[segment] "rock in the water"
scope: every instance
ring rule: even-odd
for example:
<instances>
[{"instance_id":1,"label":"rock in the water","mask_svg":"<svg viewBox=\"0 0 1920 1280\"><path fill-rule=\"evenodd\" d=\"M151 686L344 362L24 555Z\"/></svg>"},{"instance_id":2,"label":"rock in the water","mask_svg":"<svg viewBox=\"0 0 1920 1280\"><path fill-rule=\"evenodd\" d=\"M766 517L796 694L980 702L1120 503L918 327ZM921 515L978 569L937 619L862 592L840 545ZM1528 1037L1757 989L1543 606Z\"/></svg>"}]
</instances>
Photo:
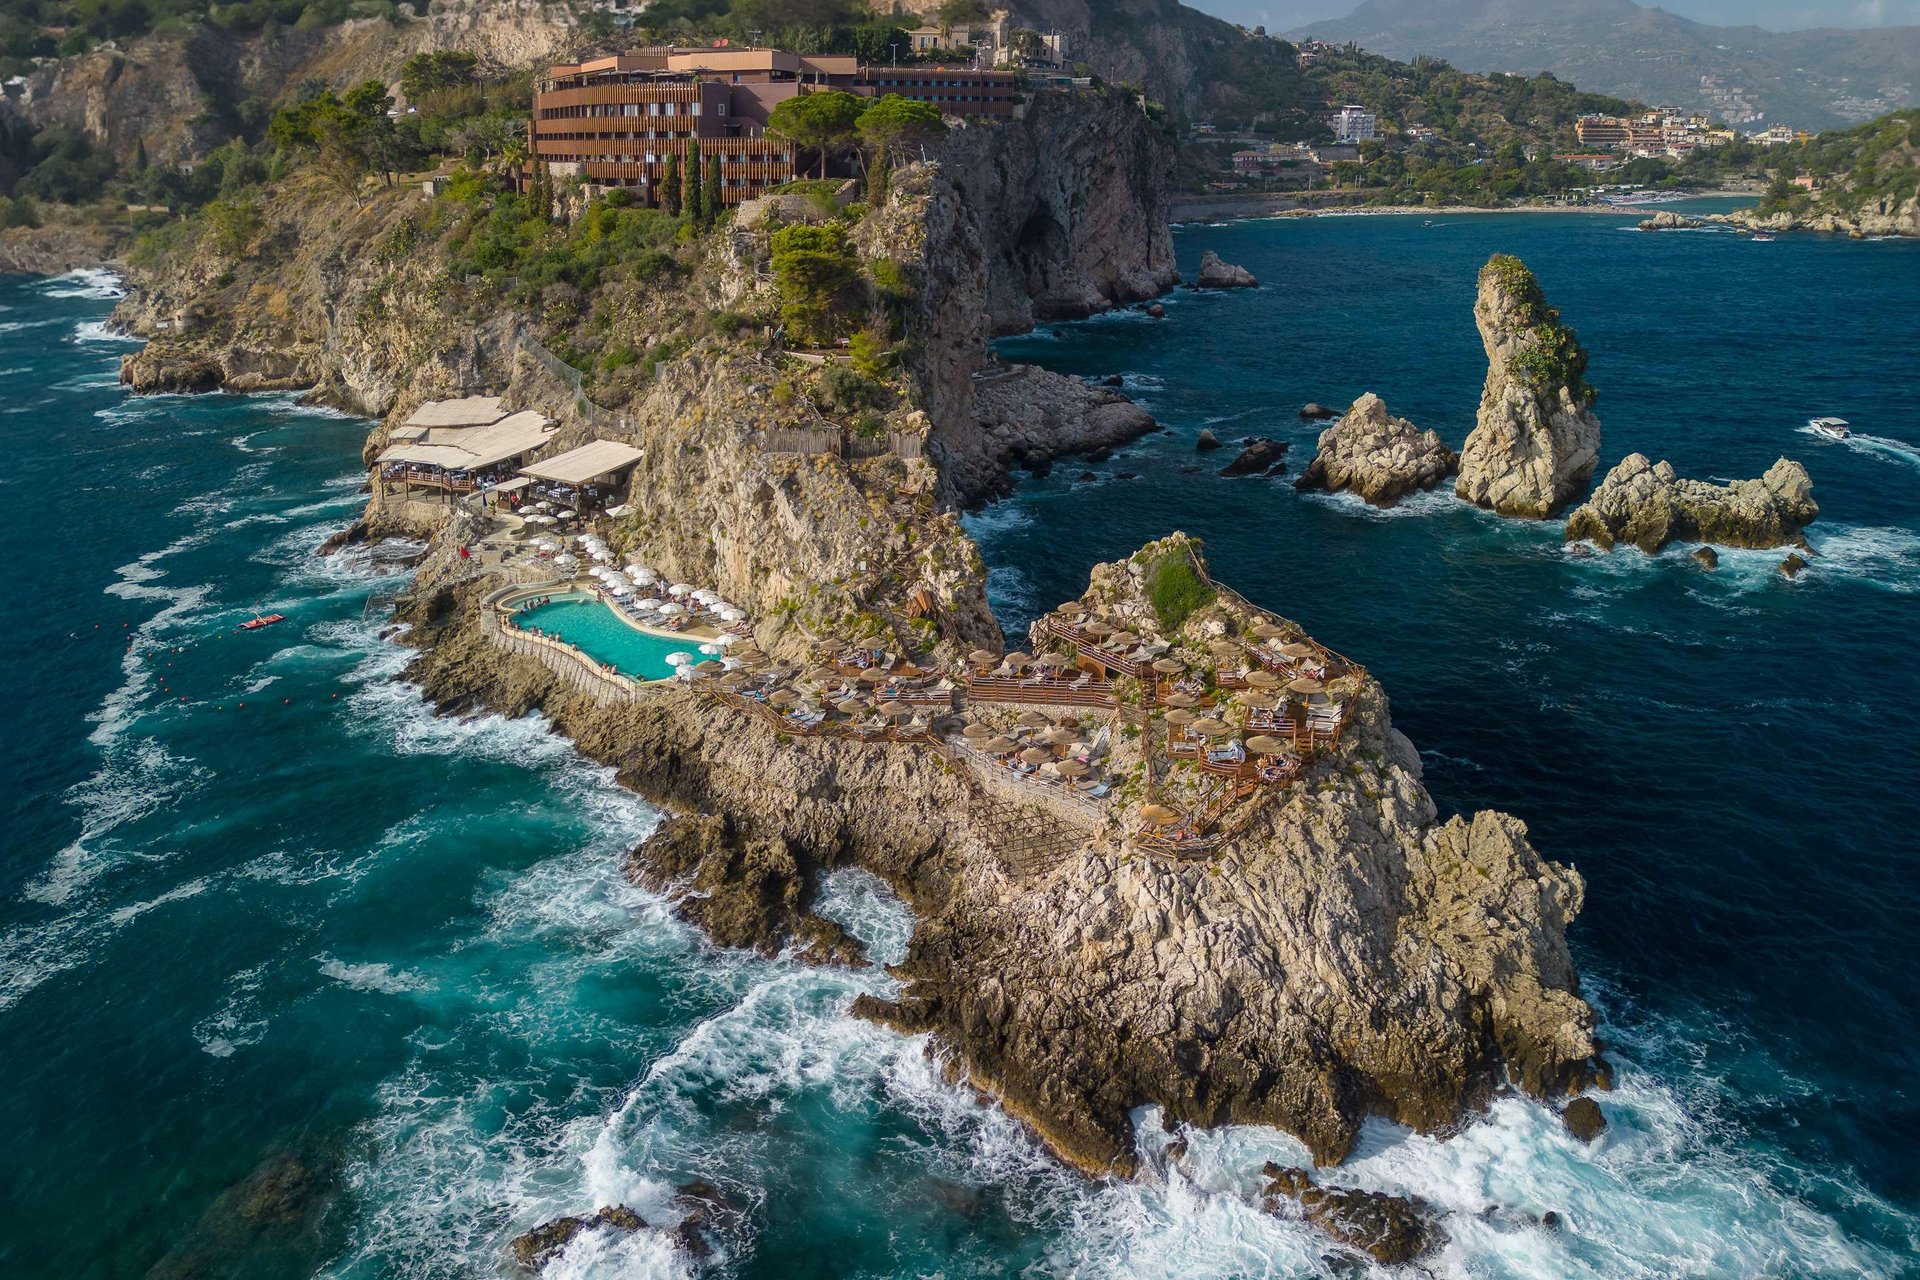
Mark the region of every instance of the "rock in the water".
<instances>
[{"instance_id":1,"label":"rock in the water","mask_svg":"<svg viewBox=\"0 0 1920 1280\"><path fill-rule=\"evenodd\" d=\"M1055 458L1125 443L1158 427L1150 413L1121 392L1028 365L1015 364L999 376L974 384L972 410L978 432L967 434L967 447L950 453L946 470L960 496L970 499L1008 490L1005 467L1008 462L1039 474Z\"/></svg>"},{"instance_id":2,"label":"rock in the water","mask_svg":"<svg viewBox=\"0 0 1920 1280\"><path fill-rule=\"evenodd\" d=\"M1435 487L1456 469L1459 458L1432 430L1422 432L1407 420L1391 417L1382 399L1369 391L1357 400L1338 424L1320 433L1316 457L1295 484L1301 490L1350 490L1374 505L1391 506L1406 494Z\"/></svg>"},{"instance_id":3,"label":"rock in the water","mask_svg":"<svg viewBox=\"0 0 1920 1280\"><path fill-rule=\"evenodd\" d=\"M1606 1127L1606 1120L1597 1102L1589 1097L1576 1097L1568 1103L1562 1115L1565 1126L1572 1135L1584 1142L1592 1142L1602 1134Z\"/></svg>"},{"instance_id":4,"label":"rock in the water","mask_svg":"<svg viewBox=\"0 0 1920 1280\"><path fill-rule=\"evenodd\" d=\"M1258 282L1255 276L1243 267L1225 262L1213 250L1207 250L1203 254L1194 283L1194 288L1248 288L1257 287Z\"/></svg>"},{"instance_id":5,"label":"rock in the water","mask_svg":"<svg viewBox=\"0 0 1920 1280\"><path fill-rule=\"evenodd\" d=\"M1210 428L1203 428L1196 439L1195 448L1197 452L1205 452L1219 449L1222 444L1215 432Z\"/></svg>"},{"instance_id":6,"label":"rock in the water","mask_svg":"<svg viewBox=\"0 0 1920 1280\"><path fill-rule=\"evenodd\" d=\"M646 1222L628 1206L604 1206L593 1217L563 1216L538 1226L511 1241L510 1248L517 1262L528 1270L538 1270L560 1253L583 1232L595 1227L606 1227L628 1232L646 1229Z\"/></svg>"},{"instance_id":7,"label":"rock in the water","mask_svg":"<svg viewBox=\"0 0 1920 1280\"><path fill-rule=\"evenodd\" d=\"M1688 217L1669 210L1661 210L1638 223L1638 229L1644 231L1694 229L1706 225L1699 219Z\"/></svg>"},{"instance_id":8,"label":"rock in the water","mask_svg":"<svg viewBox=\"0 0 1920 1280\"><path fill-rule=\"evenodd\" d=\"M1588 360L1573 331L1560 323L1559 312L1548 305L1532 272L1515 257L1495 254L1480 273L1475 315L1489 364L1475 426L1461 452L1456 492L1464 499L1507 516L1546 519L1582 490L1597 464L1601 425L1590 409L1596 395L1583 379Z\"/></svg>"},{"instance_id":9,"label":"rock in the water","mask_svg":"<svg viewBox=\"0 0 1920 1280\"><path fill-rule=\"evenodd\" d=\"M1310 402L1299 410L1299 416L1302 420L1313 421L1322 421L1331 419L1336 416L1336 412L1331 408L1315 402Z\"/></svg>"},{"instance_id":10,"label":"rock in the water","mask_svg":"<svg viewBox=\"0 0 1920 1280\"><path fill-rule=\"evenodd\" d=\"M1102 446L1093 450L1086 455L1087 461L1093 463L1103 462L1113 457L1113 448L1106 446Z\"/></svg>"},{"instance_id":11,"label":"rock in the water","mask_svg":"<svg viewBox=\"0 0 1920 1280\"><path fill-rule=\"evenodd\" d=\"M1308 1221L1345 1246L1363 1251L1385 1266L1395 1266L1412 1262L1438 1249L1447 1240L1429 1205L1417 1198L1406 1198L1352 1188L1317 1186L1305 1169L1283 1167L1269 1161L1263 1171L1270 1180L1264 1199L1270 1213L1283 1198L1299 1202Z\"/></svg>"},{"instance_id":12,"label":"rock in the water","mask_svg":"<svg viewBox=\"0 0 1920 1280\"><path fill-rule=\"evenodd\" d=\"M1124 375L1116 373L1107 376L1102 381L1102 385L1112 388L1122 388L1124 385Z\"/></svg>"},{"instance_id":13,"label":"rock in the water","mask_svg":"<svg viewBox=\"0 0 1920 1280\"><path fill-rule=\"evenodd\" d=\"M1705 568L1710 570L1718 567L1719 561L1718 553L1711 546L1701 546L1691 553L1693 559Z\"/></svg>"},{"instance_id":14,"label":"rock in the water","mask_svg":"<svg viewBox=\"0 0 1920 1280\"><path fill-rule=\"evenodd\" d=\"M1282 460L1289 447L1289 443L1263 438L1249 438L1244 444L1240 453L1219 473L1223 476L1234 477L1265 473L1284 465Z\"/></svg>"},{"instance_id":15,"label":"rock in the water","mask_svg":"<svg viewBox=\"0 0 1920 1280\"><path fill-rule=\"evenodd\" d=\"M1631 454L1611 470L1586 503L1571 513L1565 530L1568 541L1587 540L1608 549L1623 541L1652 554L1673 541L1695 541L1733 547L1762 548L1795 543L1801 530L1818 515L1807 472L1800 463L1781 458L1760 478L1720 485L1677 477L1669 462L1651 463L1643 454Z\"/></svg>"},{"instance_id":16,"label":"rock in the water","mask_svg":"<svg viewBox=\"0 0 1920 1280\"><path fill-rule=\"evenodd\" d=\"M1788 554L1779 567L1781 572L1789 578L1795 578L1808 567L1808 561L1798 553Z\"/></svg>"},{"instance_id":17,"label":"rock in the water","mask_svg":"<svg viewBox=\"0 0 1920 1280\"><path fill-rule=\"evenodd\" d=\"M1154 318L1163 318L1165 313L1164 305L1157 303L1153 303L1147 307L1147 314Z\"/></svg>"}]
</instances>

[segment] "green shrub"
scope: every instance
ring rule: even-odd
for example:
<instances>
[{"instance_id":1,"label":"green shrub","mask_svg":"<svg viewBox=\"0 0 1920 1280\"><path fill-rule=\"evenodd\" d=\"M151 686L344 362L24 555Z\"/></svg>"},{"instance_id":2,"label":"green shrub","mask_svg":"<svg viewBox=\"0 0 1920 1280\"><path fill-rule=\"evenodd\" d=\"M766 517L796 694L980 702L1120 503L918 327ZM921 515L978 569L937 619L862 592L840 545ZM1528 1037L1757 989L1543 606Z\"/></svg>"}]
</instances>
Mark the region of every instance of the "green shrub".
<instances>
[{"instance_id":1,"label":"green shrub","mask_svg":"<svg viewBox=\"0 0 1920 1280\"><path fill-rule=\"evenodd\" d=\"M1200 578L1188 556L1178 551L1164 554L1147 570L1146 583L1150 602L1163 629L1168 633L1176 632L1194 612L1210 603L1214 599L1215 590Z\"/></svg>"},{"instance_id":2,"label":"green shrub","mask_svg":"<svg viewBox=\"0 0 1920 1280\"><path fill-rule=\"evenodd\" d=\"M869 409L858 414L853 421L852 426L853 433L858 437L864 439L880 439L886 432L886 422L884 417L876 411Z\"/></svg>"},{"instance_id":3,"label":"green shrub","mask_svg":"<svg viewBox=\"0 0 1920 1280\"><path fill-rule=\"evenodd\" d=\"M849 413L876 406L883 400L885 393L881 386L851 368L835 364L830 364L821 370L816 380L816 398L825 410Z\"/></svg>"},{"instance_id":4,"label":"green shrub","mask_svg":"<svg viewBox=\"0 0 1920 1280\"><path fill-rule=\"evenodd\" d=\"M772 262L776 289L782 301L782 319L794 339L802 343L829 344L849 326L852 311L848 294L857 272L857 262L848 247L845 231L836 226L801 226L783 227L771 236Z\"/></svg>"}]
</instances>

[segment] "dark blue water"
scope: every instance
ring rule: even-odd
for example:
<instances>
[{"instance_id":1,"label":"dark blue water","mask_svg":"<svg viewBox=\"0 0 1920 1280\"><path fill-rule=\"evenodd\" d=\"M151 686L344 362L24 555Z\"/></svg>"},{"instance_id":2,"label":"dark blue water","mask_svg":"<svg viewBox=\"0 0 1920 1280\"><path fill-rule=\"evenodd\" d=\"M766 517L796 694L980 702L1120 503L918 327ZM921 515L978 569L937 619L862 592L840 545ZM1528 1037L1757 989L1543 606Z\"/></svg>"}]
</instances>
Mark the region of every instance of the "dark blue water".
<instances>
[{"instance_id":1,"label":"dark blue water","mask_svg":"<svg viewBox=\"0 0 1920 1280\"><path fill-rule=\"evenodd\" d=\"M1159 323L1131 312L1003 343L1004 355L1087 376L1118 373L1171 429L1092 469L1067 462L974 522L1011 624L1078 588L1088 567L1178 526L1204 538L1217 575L1370 665L1392 694L1395 722L1419 745L1443 811L1495 806L1525 816L1541 849L1584 870L1590 896L1576 939L1629 1059L1673 1065L1713 1087L1684 1101L1753 1154L1755 1182L1900 1250L1912 1247L1912 1218L1882 1209L1920 1203L1920 947L1913 928L1920 891L1911 834L1919 828L1920 596L1920 244L1791 237L1761 245L1721 232L1644 235L1602 216L1461 217L1427 229L1419 218L1321 219L1188 228L1178 236L1183 265L1209 246L1260 276L1258 292L1177 296ZM1485 364L1471 314L1477 267L1495 250L1521 255L1591 350L1606 467L1635 449L1701 478L1754 476L1783 454L1807 463L1823 513L1811 536L1821 555L1798 583L1777 574L1778 553L1724 553L1718 572L1703 572L1682 549L1581 560L1562 551L1557 527L1501 521L1438 495L1383 514L1346 498L1296 496L1285 482L1217 477L1232 452L1195 456L1198 430L1285 437L1304 467L1316 432L1293 413L1309 399L1342 408L1364 390L1458 446L1471 426ZM1850 418L1858 438L1827 444L1802 429L1818 413Z\"/></svg>"},{"instance_id":2,"label":"dark blue water","mask_svg":"<svg viewBox=\"0 0 1920 1280\"><path fill-rule=\"evenodd\" d=\"M358 510L360 424L269 397L123 398L101 280L0 281L0 523L10 555L0 899L0 1273L27 1276L499 1276L510 1237L545 1218L623 1201L670 1228L675 1185L704 1177L736 1203L709 1271L735 1277L1324 1275L1322 1237L1257 1209L1261 1162L1302 1158L1291 1139L1251 1128L1195 1136L1187 1173L1098 1186L1059 1171L1006 1117L947 1084L921 1044L845 1017L851 999L890 980L715 951L619 874L619 857L657 817L534 720L437 720L396 676L406 662L368 601L404 575L363 553L320 561L311 549ZM1086 566L1175 525L1206 535L1220 571L1380 672L1447 808L1496 804L1527 816L1542 848L1583 868L1592 894L1577 940L1623 1066L1604 1142L1579 1148L1545 1109L1511 1098L1446 1142L1374 1125L1338 1179L1432 1198L1454 1238L1435 1274L1544 1277L1898 1274L1914 1256L1911 885L1900 836L1914 827L1910 618L1920 577L1911 456L1821 444L1792 430L1808 413L1838 412L1888 440L1916 440L1914 389L1889 336L1913 332L1916 258L1907 246L1643 238L1549 218L1486 220L1421 236L1386 222L1289 224L1192 233L1271 282L1259 295L1177 300L1161 326L1117 318L1021 343L1066 368L1131 371L1177 434L1098 469L1143 475L1075 491L1070 466L979 521L1010 618L1080 589ZM1609 444L1655 448L1686 469L1746 475L1788 450L1814 468L1826 555L1802 583L1777 584L1765 558L1734 556L1710 579L1681 559L1573 563L1544 530L1504 524L1432 500L1386 519L1270 484L1180 473L1201 420L1291 432L1294 405L1379 389L1396 409L1458 437L1471 413L1480 359L1468 316L1472 269L1493 242L1526 255L1592 343ZM582 1239L549 1276L690 1276L668 1230ZM827 908L887 958L901 954L909 917L867 877L833 879ZM287 614L275 628L235 631L257 609Z\"/></svg>"}]
</instances>

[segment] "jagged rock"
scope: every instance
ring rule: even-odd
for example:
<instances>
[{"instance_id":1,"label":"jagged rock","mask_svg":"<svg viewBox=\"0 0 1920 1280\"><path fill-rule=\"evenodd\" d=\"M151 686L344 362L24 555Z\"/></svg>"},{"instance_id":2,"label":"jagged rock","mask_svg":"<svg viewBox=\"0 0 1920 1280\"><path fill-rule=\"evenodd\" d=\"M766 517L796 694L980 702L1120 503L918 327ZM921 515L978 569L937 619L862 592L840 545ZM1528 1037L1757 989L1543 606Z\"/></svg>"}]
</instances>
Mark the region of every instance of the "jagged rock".
<instances>
[{"instance_id":1,"label":"jagged rock","mask_svg":"<svg viewBox=\"0 0 1920 1280\"><path fill-rule=\"evenodd\" d=\"M1113 448L1106 446L1102 446L1089 452L1086 456L1087 461L1091 463L1099 463L1108 460L1114 456Z\"/></svg>"},{"instance_id":2,"label":"jagged rock","mask_svg":"<svg viewBox=\"0 0 1920 1280\"><path fill-rule=\"evenodd\" d=\"M1601 427L1591 410L1595 392L1583 380L1588 358L1571 329L1561 324L1558 311L1548 306L1535 277L1519 259L1496 253L1481 270L1474 314L1489 363L1475 427L1466 439L1460 458L1456 491L1461 498L1506 516L1547 518L1580 492L1596 467Z\"/></svg>"},{"instance_id":3,"label":"jagged rock","mask_svg":"<svg viewBox=\"0 0 1920 1280\"><path fill-rule=\"evenodd\" d=\"M345 528L328 537L316 550L316 554L322 556L330 555L348 546L365 542L369 535L369 525L365 519L357 519Z\"/></svg>"},{"instance_id":4,"label":"jagged rock","mask_svg":"<svg viewBox=\"0 0 1920 1280\"><path fill-rule=\"evenodd\" d=\"M1273 472L1284 467L1282 460L1290 447L1289 443L1265 438L1250 438L1244 442L1241 451L1219 474L1225 477L1235 477Z\"/></svg>"},{"instance_id":5,"label":"jagged rock","mask_svg":"<svg viewBox=\"0 0 1920 1280\"><path fill-rule=\"evenodd\" d=\"M1719 563L1718 553L1711 546L1701 546L1691 553L1692 558L1704 568L1711 570L1717 568Z\"/></svg>"},{"instance_id":6,"label":"jagged rock","mask_svg":"<svg viewBox=\"0 0 1920 1280\"><path fill-rule=\"evenodd\" d=\"M1151 414L1122 393L1032 366L1014 364L1005 375L978 384L971 409L979 431L964 454L950 455L949 471L969 497L1005 490L1005 459L1015 459L1025 469L1042 475L1053 458L1112 447L1148 433L1158 426Z\"/></svg>"},{"instance_id":7,"label":"jagged rock","mask_svg":"<svg viewBox=\"0 0 1920 1280\"><path fill-rule=\"evenodd\" d=\"M1611 470L1587 502L1570 513L1565 534L1568 541L1587 540L1609 550L1623 541L1652 554L1673 541L1696 541L1734 547L1764 548L1794 543L1803 528L1818 515L1807 472L1800 463L1781 458L1759 479L1735 481L1726 485L1678 478L1669 462L1651 463L1643 454L1631 454Z\"/></svg>"},{"instance_id":8,"label":"jagged rock","mask_svg":"<svg viewBox=\"0 0 1920 1280\"><path fill-rule=\"evenodd\" d=\"M741 1208L723 1190L711 1183L701 1180L694 1180L681 1185L677 1190L675 1201L683 1216L675 1231L676 1240L682 1249L695 1259L705 1259L712 1251L706 1234L741 1216Z\"/></svg>"},{"instance_id":9,"label":"jagged rock","mask_svg":"<svg viewBox=\"0 0 1920 1280\"><path fill-rule=\"evenodd\" d=\"M1650 231L1696 229L1705 225L1702 220L1682 215L1670 210L1661 210L1637 224L1640 231Z\"/></svg>"},{"instance_id":10,"label":"jagged rock","mask_svg":"<svg viewBox=\"0 0 1920 1280\"><path fill-rule=\"evenodd\" d=\"M1178 1163L1184 1159L1189 1149L1189 1142L1184 1139L1177 1139L1168 1143L1164 1149L1165 1158L1171 1163Z\"/></svg>"},{"instance_id":11,"label":"jagged rock","mask_svg":"<svg viewBox=\"0 0 1920 1280\"><path fill-rule=\"evenodd\" d=\"M1217 288L1252 288L1258 285L1257 277L1243 267L1225 262L1210 248L1203 253L1193 286L1198 289Z\"/></svg>"},{"instance_id":12,"label":"jagged rock","mask_svg":"<svg viewBox=\"0 0 1920 1280\"><path fill-rule=\"evenodd\" d=\"M1425 1200L1353 1188L1317 1186L1305 1169L1285 1167L1269 1162L1262 1171L1270 1180L1264 1195L1265 1207L1272 1213L1283 1199L1300 1204L1308 1221L1343 1245L1363 1251L1383 1265L1396 1266L1416 1261L1441 1247L1448 1238Z\"/></svg>"},{"instance_id":13,"label":"jagged rock","mask_svg":"<svg viewBox=\"0 0 1920 1280\"><path fill-rule=\"evenodd\" d=\"M1562 1114L1563 1122L1570 1133L1581 1141L1591 1143L1603 1133L1606 1127L1605 1117L1596 1101L1586 1097L1578 1097L1569 1101Z\"/></svg>"},{"instance_id":14,"label":"jagged rock","mask_svg":"<svg viewBox=\"0 0 1920 1280\"><path fill-rule=\"evenodd\" d=\"M1784 559L1779 567L1781 572L1788 578L1795 578L1809 566L1809 562L1797 552L1789 555Z\"/></svg>"},{"instance_id":15,"label":"jagged rock","mask_svg":"<svg viewBox=\"0 0 1920 1280\"><path fill-rule=\"evenodd\" d=\"M1431 430L1422 432L1409 421L1390 416L1382 399L1371 392L1362 395L1336 425L1321 433L1315 458L1295 484L1301 490L1349 490L1377 506L1390 506L1409 493L1435 487L1456 469L1459 457Z\"/></svg>"},{"instance_id":16,"label":"jagged rock","mask_svg":"<svg viewBox=\"0 0 1920 1280\"><path fill-rule=\"evenodd\" d=\"M1026 451L1021 457L1020 464L1023 469L1038 477L1043 477L1050 473L1052 462L1052 456L1044 450L1035 449Z\"/></svg>"},{"instance_id":17,"label":"jagged rock","mask_svg":"<svg viewBox=\"0 0 1920 1280\"><path fill-rule=\"evenodd\" d=\"M1331 408L1315 402L1310 402L1299 411L1299 416L1302 420L1313 421L1322 421L1331 419L1336 416L1336 411Z\"/></svg>"},{"instance_id":18,"label":"jagged rock","mask_svg":"<svg viewBox=\"0 0 1920 1280\"><path fill-rule=\"evenodd\" d=\"M1222 447L1222 443L1214 431L1209 427L1203 428L1196 439L1195 448L1196 452L1204 452L1216 450Z\"/></svg>"},{"instance_id":19,"label":"jagged rock","mask_svg":"<svg viewBox=\"0 0 1920 1280\"><path fill-rule=\"evenodd\" d=\"M176 355L160 350L152 344L138 352L121 357L120 382L137 393L198 393L219 390L225 373L218 361L208 356L193 354Z\"/></svg>"},{"instance_id":20,"label":"jagged rock","mask_svg":"<svg viewBox=\"0 0 1920 1280\"><path fill-rule=\"evenodd\" d=\"M602 1207L593 1217L564 1216L544 1223L513 1239L509 1247L516 1261L527 1270L538 1270L555 1257L583 1232L596 1227L605 1227L628 1232L645 1229L647 1224L638 1214L625 1205Z\"/></svg>"}]
</instances>

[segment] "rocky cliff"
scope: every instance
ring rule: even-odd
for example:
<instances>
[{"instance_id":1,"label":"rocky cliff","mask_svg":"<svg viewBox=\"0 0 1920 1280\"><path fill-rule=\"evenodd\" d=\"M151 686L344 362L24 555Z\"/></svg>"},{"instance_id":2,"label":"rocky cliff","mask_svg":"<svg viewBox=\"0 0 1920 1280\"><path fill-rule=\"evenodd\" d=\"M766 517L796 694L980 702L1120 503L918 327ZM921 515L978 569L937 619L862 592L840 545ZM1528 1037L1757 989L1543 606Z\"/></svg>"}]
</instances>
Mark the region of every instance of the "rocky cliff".
<instances>
[{"instance_id":1,"label":"rocky cliff","mask_svg":"<svg viewBox=\"0 0 1920 1280\"><path fill-rule=\"evenodd\" d=\"M1129 1172L1135 1163L1129 1109L1156 1102L1177 1122L1274 1124L1302 1138L1320 1163L1344 1158L1365 1116L1380 1114L1425 1130L1447 1128L1508 1081L1539 1095L1583 1088L1604 1075L1564 935L1584 896L1580 876L1535 852L1519 819L1488 812L1441 821L1421 784L1418 752L1390 723L1384 692L1368 680L1340 761L1266 808L1209 860L1186 862L1147 854L1089 827L1057 859L1036 865L1007 842L1006 804L928 748L791 738L679 689L610 709L562 688L539 664L493 649L474 623L478 586L444 550L430 560L404 613L424 651L410 673L446 709L540 710L647 797L685 814L635 852L641 871L665 857L676 880L702 885L697 912L737 944L810 943L801 919L820 869L859 863L882 876L913 904L917 919L898 1005L863 1000L856 1010L905 1030L928 1033L954 1072L996 1096L1065 1159L1090 1172ZM1089 594L1107 608L1144 600L1138 564L1099 566ZM1224 599L1188 620L1192 635L1247 621Z\"/></svg>"},{"instance_id":2,"label":"rocky cliff","mask_svg":"<svg viewBox=\"0 0 1920 1280\"><path fill-rule=\"evenodd\" d=\"M1800 531L1818 515L1808 474L1801 464L1782 457L1762 477L1720 485L1678 477L1669 462L1651 463L1643 454L1630 454L1611 470L1585 504L1570 513L1565 534L1568 541L1590 541L1608 550L1623 542L1652 554L1674 541L1695 541L1733 547L1762 548L1801 543Z\"/></svg>"},{"instance_id":3,"label":"rocky cliff","mask_svg":"<svg viewBox=\"0 0 1920 1280\"><path fill-rule=\"evenodd\" d=\"M917 233L904 238L925 283L914 327L920 354L916 366L950 497L967 503L994 491L1014 449L1051 455L1110 444L1136 430L1114 427L1122 415L1106 408L1112 401L1040 370L1023 375L1057 410L1038 423L982 387L975 374L988 375L990 338L1029 329L1038 320L1082 317L1160 294L1178 281L1166 215L1173 143L1124 92L1036 93L1024 120L997 127L952 130L922 188L896 198L903 218Z\"/></svg>"},{"instance_id":4,"label":"rocky cliff","mask_svg":"<svg viewBox=\"0 0 1920 1280\"><path fill-rule=\"evenodd\" d=\"M1588 359L1572 330L1561 323L1558 311L1548 305L1533 273L1518 258L1496 254L1482 267L1474 313L1489 364L1475 425L1462 448L1456 492L1466 500L1508 516L1545 519L1582 491L1597 464L1600 425L1591 408L1596 395L1583 379Z\"/></svg>"},{"instance_id":5,"label":"rocky cliff","mask_svg":"<svg viewBox=\"0 0 1920 1280\"><path fill-rule=\"evenodd\" d=\"M1885 236L1920 237L1920 193L1903 199L1892 195L1878 196L1848 207L1832 204L1817 204L1808 211L1797 213L1786 208L1765 215L1746 208L1724 215L1710 215L1711 220L1722 221L1748 231L1812 231L1860 237Z\"/></svg>"},{"instance_id":6,"label":"rocky cliff","mask_svg":"<svg viewBox=\"0 0 1920 1280\"><path fill-rule=\"evenodd\" d=\"M1348 490L1378 506L1391 506L1407 494L1433 488L1456 470L1460 458L1432 430L1421 431L1408 420L1392 417L1380 397L1368 392L1358 398L1337 424L1320 433L1317 455L1295 485L1300 490Z\"/></svg>"}]
</instances>

